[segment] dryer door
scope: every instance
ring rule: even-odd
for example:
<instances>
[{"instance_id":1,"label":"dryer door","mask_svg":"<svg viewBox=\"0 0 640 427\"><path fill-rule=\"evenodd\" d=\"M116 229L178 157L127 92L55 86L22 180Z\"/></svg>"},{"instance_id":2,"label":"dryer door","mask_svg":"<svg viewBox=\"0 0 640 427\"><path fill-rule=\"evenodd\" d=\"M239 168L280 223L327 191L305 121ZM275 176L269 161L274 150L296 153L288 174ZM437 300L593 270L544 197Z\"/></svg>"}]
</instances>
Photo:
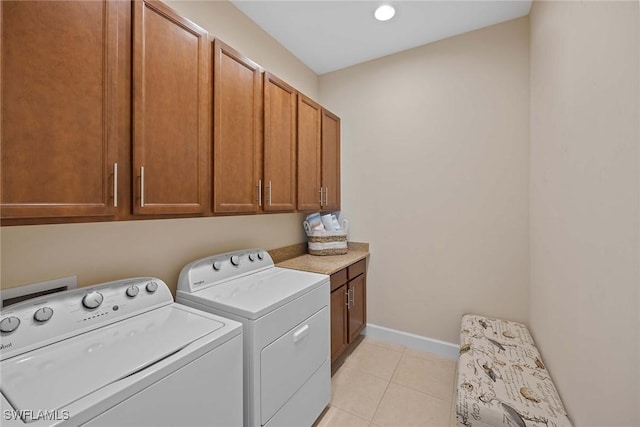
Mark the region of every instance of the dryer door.
<instances>
[{"instance_id":1,"label":"dryer door","mask_svg":"<svg viewBox=\"0 0 640 427\"><path fill-rule=\"evenodd\" d=\"M329 309L325 307L300 323L262 350L260 359L261 385L261 420L263 425L285 404L296 391L301 388L315 372L329 357Z\"/></svg>"}]
</instances>

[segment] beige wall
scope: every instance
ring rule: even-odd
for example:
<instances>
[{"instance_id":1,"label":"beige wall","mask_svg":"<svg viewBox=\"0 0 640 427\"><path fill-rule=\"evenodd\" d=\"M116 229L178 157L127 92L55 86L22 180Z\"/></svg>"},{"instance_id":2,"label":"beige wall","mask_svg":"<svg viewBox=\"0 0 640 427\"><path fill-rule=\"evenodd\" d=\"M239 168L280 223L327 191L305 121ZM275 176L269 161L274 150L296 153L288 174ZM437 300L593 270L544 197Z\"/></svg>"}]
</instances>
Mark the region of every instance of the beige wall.
<instances>
[{"instance_id":1,"label":"beige wall","mask_svg":"<svg viewBox=\"0 0 640 427\"><path fill-rule=\"evenodd\" d=\"M140 275L150 275L160 277L174 290L179 272L183 265L193 259L225 251L255 246L269 249L305 241L301 223L303 214L270 215L99 223L11 227L3 227L0 234L0 284L3 289L69 275L77 275L79 287L111 280ZM227 1L208 1L178 2L166 2L182 14L312 97L317 97L318 79L315 74Z\"/></svg>"},{"instance_id":2,"label":"beige wall","mask_svg":"<svg viewBox=\"0 0 640 427\"><path fill-rule=\"evenodd\" d=\"M370 242L372 251L368 280L368 319L370 323L450 342L458 342L460 316L464 313L473 312L523 321L528 319L528 131L529 81L528 21L525 17L320 76L321 102L342 117L342 180L343 214L350 220L352 240Z\"/></svg>"},{"instance_id":3,"label":"beige wall","mask_svg":"<svg viewBox=\"0 0 640 427\"><path fill-rule=\"evenodd\" d=\"M245 55L311 98L318 99L318 78L316 74L228 1L224 0L203 1L199 0L166 0L165 3L206 30L212 35L220 39Z\"/></svg>"},{"instance_id":4,"label":"beige wall","mask_svg":"<svg viewBox=\"0 0 640 427\"><path fill-rule=\"evenodd\" d=\"M623 3L611 2L535 2L530 16L531 34L531 191L531 250L530 321L533 333L575 424L599 426L640 425L638 406L640 402L640 293L640 246L639 85L639 9L637 1Z\"/></svg>"},{"instance_id":5,"label":"beige wall","mask_svg":"<svg viewBox=\"0 0 640 427\"><path fill-rule=\"evenodd\" d=\"M128 221L105 223L4 227L2 231L2 289L70 275L78 275L78 286L83 286L122 278L148 275L161 278L174 290L180 270L185 264L198 258L222 252L252 247L260 247L270 249L304 241L301 223L303 214L279 214L269 215L141 221Z\"/></svg>"}]
</instances>

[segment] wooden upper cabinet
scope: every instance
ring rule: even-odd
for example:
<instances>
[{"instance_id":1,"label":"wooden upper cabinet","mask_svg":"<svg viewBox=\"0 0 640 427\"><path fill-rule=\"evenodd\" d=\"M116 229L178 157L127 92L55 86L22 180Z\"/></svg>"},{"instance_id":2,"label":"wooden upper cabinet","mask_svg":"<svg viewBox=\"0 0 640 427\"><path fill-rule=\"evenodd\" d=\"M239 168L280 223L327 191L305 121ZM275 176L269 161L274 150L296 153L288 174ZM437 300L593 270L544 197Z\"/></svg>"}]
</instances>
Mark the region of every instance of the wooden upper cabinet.
<instances>
[{"instance_id":1,"label":"wooden upper cabinet","mask_svg":"<svg viewBox=\"0 0 640 427\"><path fill-rule=\"evenodd\" d=\"M208 169L210 153L210 52L207 32L191 22L179 16L171 9L157 1L135 0L133 8L133 174L134 214L191 214L205 212L208 208Z\"/></svg>"},{"instance_id":2,"label":"wooden upper cabinet","mask_svg":"<svg viewBox=\"0 0 640 427\"><path fill-rule=\"evenodd\" d=\"M0 200L2 218L103 217L116 216L114 171L117 160L118 122L118 65L125 56L119 49L119 38L124 41L126 28L117 22L127 14L120 14L123 3L116 1L67 1L63 2L35 1L1 1L1 119L0 132L1 170Z\"/></svg>"},{"instance_id":3,"label":"wooden upper cabinet","mask_svg":"<svg viewBox=\"0 0 640 427\"><path fill-rule=\"evenodd\" d=\"M213 45L214 67L214 135L213 174L214 178L213 207L215 213L257 213L262 202L261 191L263 184L261 180L262 116L262 71L259 66L219 40L215 40Z\"/></svg>"},{"instance_id":4,"label":"wooden upper cabinet","mask_svg":"<svg viewBox=\"0 0 640 427\"><path fill-rule=\"evenodd\" d=\"M340 209L340 118L323 108L322 113L322 181L323 193L322 210L332 211Z\"/></svg>"},{"instance_id":5,"label":"wooden upper cabinet","mask_svg":"<svg viewBox=\"0 0 640 427\"><path fill-rule=\"evenodd\" d=\"M264 73L264 198L264 211L291 211L296 210L296 90L270 73Z\"/></svg>"},{"instance_id":6,"label":"wooden upper cabinet","mask_svg":"<svg viewBox=\"0 0 640 427\"><path fill-rule=\"evenodd\" d=\"M321 127L322 107L310 99L301 94L298 94L298 166L297 183L298 189L297 193L298 201L297 205L299 211L309 211L320 210L321 182Z\"/></svg>"}]
</instances>

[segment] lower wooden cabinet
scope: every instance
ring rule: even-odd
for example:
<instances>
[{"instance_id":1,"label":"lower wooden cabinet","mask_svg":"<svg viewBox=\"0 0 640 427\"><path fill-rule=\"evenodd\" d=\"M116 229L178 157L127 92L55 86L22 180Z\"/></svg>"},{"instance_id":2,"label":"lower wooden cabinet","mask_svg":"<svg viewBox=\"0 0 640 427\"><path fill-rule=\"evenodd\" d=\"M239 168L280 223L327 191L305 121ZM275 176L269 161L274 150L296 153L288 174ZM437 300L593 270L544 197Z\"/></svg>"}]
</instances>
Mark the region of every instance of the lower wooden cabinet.
<instances>
[{"instance_id":1,"label":"lower wooden cabinet","mask_svg":"<svg viewBox=\"0 0 640 427\"><path fill-rule=\"evenodd\" d=\"M348 324L346 320L348 318L347 301L347 295L346 284L344 284L331 293L330 303L331 309L331 359L332 363L345 351L349 343L347 330Z\"/></svg>"},{"instance_id":2,"label":"lower wooden cabinet","mask_svg":"<svg viewBox=\"0 0 640 427\"><path fill-rule=\"evenodd\" d=\"M362 274L354 279L349 281L347 285L348 307L348 333L349 343L353 342L364 328L366 324L366 304L365 275Z\"/></svg>"},{"instance_id":3,"label":"lower wooden cabinet","mask_svg":"<svg viewBox=\"0 0 640 427\"><path fill-rule=\"evenodd\" d=\"M331 275L331 363L335 362L358 336L366 325L366 260L361 260Z\"/></svg>"}]
</instances>

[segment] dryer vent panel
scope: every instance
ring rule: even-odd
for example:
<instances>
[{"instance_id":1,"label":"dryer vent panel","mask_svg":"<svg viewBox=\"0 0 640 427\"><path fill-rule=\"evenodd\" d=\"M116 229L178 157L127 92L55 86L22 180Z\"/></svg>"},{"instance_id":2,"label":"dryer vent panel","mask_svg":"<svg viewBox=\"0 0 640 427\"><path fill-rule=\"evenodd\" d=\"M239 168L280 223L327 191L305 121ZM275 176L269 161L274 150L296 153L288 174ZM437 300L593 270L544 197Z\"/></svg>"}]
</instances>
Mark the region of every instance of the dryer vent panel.
<instances>
[{"instance_id":1,"label":"dryer vent panel","mask_svg":"<svg viewBox=\"0 0 640 427\"><path fill-rule=\"evenodd\" d=\"M40 296L77 288L77 276L66 277L37 283L4 290L0 291L0 298L2 303L1 307L5 307L33 298Z\"/></svg>"}]
</instances>

